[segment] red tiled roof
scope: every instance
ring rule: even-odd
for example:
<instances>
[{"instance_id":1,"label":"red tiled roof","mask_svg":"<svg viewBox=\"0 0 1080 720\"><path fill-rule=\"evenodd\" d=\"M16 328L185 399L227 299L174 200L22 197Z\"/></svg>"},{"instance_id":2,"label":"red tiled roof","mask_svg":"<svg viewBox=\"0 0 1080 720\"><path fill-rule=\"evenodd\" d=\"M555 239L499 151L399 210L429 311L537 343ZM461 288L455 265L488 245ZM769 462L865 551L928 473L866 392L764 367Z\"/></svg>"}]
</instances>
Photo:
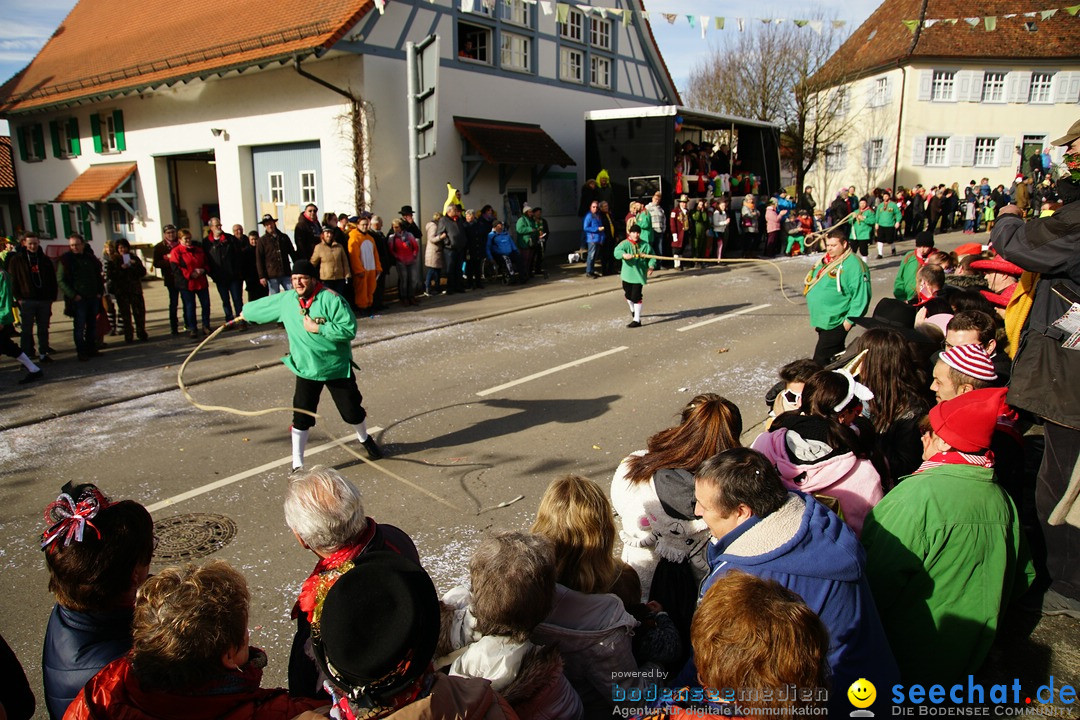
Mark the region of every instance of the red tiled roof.
<instances>
[{"instance_id":1,"label":"red tiled roof","mask_svg":"<svg viewBox=\"0 0 1080 720\"><path fill-rule=\"evenodd\" d=\"M0 113L16 113L88 98L99 97L282 59L323 48L329 48L373 6L373 0L309 0L303 3L261 2L254 0L183 0L177 3L160 0L80 0L32 62L0 88Z\"/></svg>"},{"instance_id":2,"label":"red tiled roof","mask_svg":"<svg viewBox=\"0 0 1080 720\"><path fill-rule=\"evenodd\" d=\"M137 163L116 163L92 166L79 175L54 201L59 203L70 202L104 202L137 168Z\"/></svg>"},{"instance_id":3,"label":"red tiled roof","mask_svg":"<svg viewBox=\"0 0 1080 720\"><path fill-rule=\"evenodd\" d=\"M16 185L13 162L12 141L11 136L0 136L0 190L10 190L15 189Z\"/></svg>"},{"instance_id":4,"label":"red tiled roof","mask_svg":"<svg viewBox=\"0 0 1080 720\"><path fill-rule=\"evenodd\" d=\"M1080 40L1080 18L1061 10L1063 3L1052 0L986 0L976 3L965 0L885 0L830 58L814 78L819 85L837 84L873 74L887 67L907 64L921 59L984 60L1058 60L1076 56ZM937 22L931 27L919 27L914 34L904 25L903 20L958 19L956 23ZM987 32L982 19L985 15L997 17L996 30ZM1024 13L1058 9L1052 17L1042 20L1040 15L1024 17ZM978 16L978 23L974 27L964 20ZM1027 31L1026 22L1033 22L1036 32ZM1017 17L1004 18L1007 13Z\"/></svg>"},{"instance_id":5,"label":"red tiled roof","mask_svg":"<svg viewBox=\"0 0 1080 720\"><path fill-rule=\"evenodd\" d=\"M470 142L476 151L492 164L539 165L559 165L565 167L577 163L538 125L460 117L454 116L454 123L458 132Z\"/></svg>"}]
</instances>

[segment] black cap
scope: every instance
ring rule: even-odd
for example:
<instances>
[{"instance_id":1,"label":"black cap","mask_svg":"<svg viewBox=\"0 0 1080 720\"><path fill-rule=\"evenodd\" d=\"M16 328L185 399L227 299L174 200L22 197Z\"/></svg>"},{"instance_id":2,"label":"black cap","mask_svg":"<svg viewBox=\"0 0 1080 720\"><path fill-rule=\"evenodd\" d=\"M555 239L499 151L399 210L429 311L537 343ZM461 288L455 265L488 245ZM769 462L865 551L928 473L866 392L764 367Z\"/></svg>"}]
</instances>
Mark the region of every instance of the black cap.
<instances>
[{"instance_id":1,"label":"black cap","mask_svg":"<svg viewBox=\"0 0 1080 720\"><path fill-rule=\"evenodd\" d=\"M308 260L301 259L293 263L292 274L295 275L302 275L317 279L319 276L317 271L313 264Z\"/></svg>"}]
</instances>

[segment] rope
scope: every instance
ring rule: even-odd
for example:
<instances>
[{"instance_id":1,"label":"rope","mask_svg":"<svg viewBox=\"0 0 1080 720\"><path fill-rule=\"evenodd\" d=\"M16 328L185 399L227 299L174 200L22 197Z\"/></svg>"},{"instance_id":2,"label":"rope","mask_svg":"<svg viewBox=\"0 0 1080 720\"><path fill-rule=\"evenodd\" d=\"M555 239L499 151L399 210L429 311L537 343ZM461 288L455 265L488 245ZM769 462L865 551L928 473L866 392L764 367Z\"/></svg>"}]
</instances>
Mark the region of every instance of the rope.
<instances>
[{"instance_id":1,"label":"rope","mask_svg":"<svg viewBox=\"0 0 1080 720\"><path fill-rule=\"evenodd\" d=\"M221 412L246 417L256 417L278 412L297 412L308 415L318 420L321 416L305 409L281 406L257 410L243 410L226 406L203 404L194 399L183 379L185 370L194 357L209 343L232 324L226 323L215 330L194 348L179 367L177 375L178 386L184 397L193 407L206 412ZM462 513L467 512L451 502L382 466L378 463L360 454L345 443L339 446L358 459L387 476L434 500L448 508ZM478 508L477 515L490 510L505 507L523 499L523 494L510 500L488 508ZM324 431L330 439L334 441L328 431Z\"/></svg>"}]
</instances>

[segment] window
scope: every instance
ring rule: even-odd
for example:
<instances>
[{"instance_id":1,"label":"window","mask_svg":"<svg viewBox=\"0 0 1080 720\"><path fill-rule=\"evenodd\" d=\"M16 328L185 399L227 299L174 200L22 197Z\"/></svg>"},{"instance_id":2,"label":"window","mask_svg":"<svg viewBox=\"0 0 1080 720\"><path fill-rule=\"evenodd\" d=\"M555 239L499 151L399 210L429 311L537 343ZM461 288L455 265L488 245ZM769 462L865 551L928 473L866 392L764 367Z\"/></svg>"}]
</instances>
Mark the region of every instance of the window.
<instances>
[{"instance_id":1,"label":"window","mask_svg":"<svg viewBox=\"0 0 1080 720\"><path fill-rule=\"evenodd\" d=\"M826 167L827 170L838 171L845 169L847 163L845 146L841 143L836 143L828 146L825 151Z\"/></svg>"},{"instance_id":2,"label":"window","mask_svg":"<svg viewBox=\"0 0 1080 720\"><path fill-rule=\"evenodd\" d=\"M134 224L133 219L125 209L117 206L110 207L110 218L112 233L113 237L124 236L134 232Z\"/></svg>"},{"instance_id":3,"label":"window","mask_svg":"<svg viewBox=\"0 0 1080 720\"><path fill-rule=\"evenodd\" d=\"M501 68L528 72L531 68L531 39L525 36L504 32L501 36L501 45L500 64Z\"/></svg>"},{"instance_id":4,"label":"window","mask_svg":"<svg viewBox=\"0 0 1080 720\"><path fill-rule=\"evenodd\" d=\"M36 162L45 160L45 148L43 128L40 123L18 127L17 138L21 160L25 162Z\"/></svg>"},{"instance_id":5,"label":"window","mask_svg":"<svg viewBox=\"0 0 1080 720\"><path fill-rule=\"evenodd\" d=\"M837 115L842 117L847 115L850 109L850 93L848 87L841 87L836 90L835 105Z\"/></svg>"},{"instance_id":6,"label":"window","mask_svg":"<svg viewBox=\"0 0 1080 720\"><path fill-rule=\"evenodd\" d=\"M268 173L270 202L277 204L284 204L284 182L283 173L278 172Z\"/></svg>"},{"instance_id":7,"label":"window","mask_svg":"<svg viewBox=\"0 0 1080 720\"><path fill-rule=\"evenodd\" d=\"M56 237L56 230L55 217L52 204L47 203L29 204L29 211L31 229L44 239L51 239Z\"/></svg>"},{"instance_id":8,"label":"window","mask_svg":"<svg viewBox=\"0 0 1080 720\"><path fill-rule=\"evenodd\" d=\"M590 44L600 49L611 50L611 29L612 25L610 20L603 19L594 17L590 17Z\"/></svg>"},{"instance_id":9,"label":"window","mask_svg":"<svg viewBox=\"0 0 1080 720\"><path fill-rule=\"evenodd\" d=\"M500 15L502 20L518 25L529 27L531 26L530 10L530 5L523 0L503 0L497 4L502 8Z\"/></svg>"},{"instance_id":10,"label":"window","mask_svg":"<svg viewBox=\"0 0 1080 720\"><path fill-rule=\"evenodd\" d=\"M315 171L302 171L300 174L301 200L302 204L316 204L317 189L316 184L316 175Z\"/></svg>"},{"instance_id":11,"label":"window","mask_svg":"<svg viewBox=\"0 0 1080 720\"><path fill-rule=\"evenodd\" d=\"M95 152L104 154L120 152L126 150L126 142L124 132L122 111L117 110L112 112L91 115L91 131L93 139Z\"/></svg>"},{"instance_id":12,"label":"window","mask_svg":"<svg viewBox=\"0 0 1080 720\"><path fill-rule=\"evenodd\" d=\"M888 103L888 78L877 78L875 82L872 99L872 106L879 107Z\"/></svg>"},{"instance_id":13,"label":"window","mask_svg":"<svg viewBox=\"0 0 1080 720\"><path fill-rule=\"evenodd\" d=\"M571 8L568 12L566 23L558 23L559 34L562 38L576 42L583 42L583 36L584 16L582 12Z\"/></svg>"},{"instance_id":14,"label":"window","mask_svg":"<svg viewBox=\"0 0 1080 720\"><path fill-rule=\"evenodd\" d=\"M977 137L975 143L974 165L977 167L998 167L997 152L998 138Z\"/></svg>"},{"instance_id":15,"label":"window","mask_svg":"<svg viewBox=\"0 0 1080 720\"><path fill-rule=\"evenodd\" d=\"M611 59L597 55L590 56L590 68L591 72L590 79L590 83L595 86L606 88L610 88Z\"/></svg>"},{"instance_id":16,"label":"window","mask_svg":"<svg viewBox=\"0 0 1080 720\"><path fill-rule=\"evenodd\" d=\"M1031 79L1028 102L1033 103L1051 103L1052 99L1051 90L1053 78L1053 73L1037 72L1031 73Z\"/></svg>"},{"instance_id":17,"label":"window","mask_svg":"<svg viewBox=\"0 0 1080 720\"><path fill-rule=\"evenodd\" d=\"M924 164L928 166L947 166L947 150L948 138L944 137L927 137L926 142Z\"/></svg>"},{"instance_id":18,"label":"window","mask_svg":"<svg viewBox=\"0 0 1080 720\"><path fill-rule=\"evenodd\" d=\"M999 103L1005 101L1005 81L1006 73L1002 72L986 72L984 74L981 101L989 103Z\"/></svg>"},{"instance_id":19,"label":"window","mask_svg":"<svg viewBox=\"0 0 1080 720\"><path fill-rule=\"evenodd\" d=\"M578 83L583 83L583 52L566 46L560 49L560 78L563 80Z\"/></svg>"},{"instance_id":20,"label":"window","mask_svg":"<svg viewBox=\"0 0 1080 720\"><path fill-rule=\"evenodd\" d=\"M49 125L55 158L70 158L79 156L81 152L81 145L77 118L71 118L51 121Z\"/></svg>"},{"instance_id":21,"label":"window","mask_svg":"<svg viewBox=\"0 0 1080 720\"><path fill-rule=\"evenodd\" d=\"M884 145L884 139L880 138L875 138L868 141L867 152L867 167L870 169L876 169L881 167L883 163L885 150Z\"/></svg>"},{"instance_id":22,"label":"window","mask_svg":"<svg viewBox=\"0 0 1080 720\"><path fill-rule=\"evenodd\" d=\"M491 46L492 28L465 22L458 22L459 59L476 61L491 65Z\"/></svg>"},{"instance_id":23,"label":"window","mask_svg":"<svg viewBox=\"0 0 1080 720\"><path fill-rule=\"evenodd\" d=\"M950 102L955 101L956 97L955 92L955 71L938 71L934 70L932 78L932 100L936 102Z\"/></svg>"},{"instance_id":24,"label":"window","mask_svg":"<svg viewBox=\"0 0 1080 720\"><path fill-rule=\"evenodd\" d=\"M90 215L86 205L79 203L73 204L60 204L59 209L64 237L67 237L74 231L80 232L88 242L92 236Z\"/></svg>"}]
</instances>

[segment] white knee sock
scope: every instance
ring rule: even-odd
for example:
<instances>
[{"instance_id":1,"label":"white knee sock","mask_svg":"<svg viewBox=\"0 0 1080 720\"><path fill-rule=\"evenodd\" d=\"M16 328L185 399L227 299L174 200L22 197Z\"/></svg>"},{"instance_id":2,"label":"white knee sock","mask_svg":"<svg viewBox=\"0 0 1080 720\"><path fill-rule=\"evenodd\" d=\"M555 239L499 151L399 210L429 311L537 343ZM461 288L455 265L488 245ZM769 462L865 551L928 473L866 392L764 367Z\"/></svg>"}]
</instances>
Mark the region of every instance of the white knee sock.
<instances>
[{"instance_id":1,"label":"white knee sock","mask_svg":"<svg viewBox=\"0 0 1080 720\"><path fill-rule=\"evenodd\" d=\"M884 243L880 241L876 243L877 247L877 252L879 257L883 256L884 244Z\"/></svg>"},{"instance_id":2,"label":"white knee sock","mask_svg":"<svg viewBox=\"0 0 1080 720\"><path fill-rule=\"evenodd\" d=\"M640 322L641 317L642 303L633 304L634 321Z\"/></svg>"},{"instance_id":3,"label":"white knee sock","mask_svg":"<svg viewBox=\"0 0 1080 720\"><path fill-rule=\"evenodd\" d=\"M357 424L354 424L353 426L357 434L358 439L362 442L365 442L369 436L366 425L366 419Z\"/></svg>"},{"instance_id":4,"label":"white knee sock","mask_svg":"<svg viewBox=\"0 0 1080 720\"><path fill-rule=\"evenodd\" d=\"M292 464L294 469L303 466L304 462L304 455L309 434L309 430L299 430L294 427L291 427L292 452L293 456Z\"/></svg>"},{"instance_id":5,"label":"white knee sock","mask_svg":"<svg viewBox=\"0 0 1080 720\"><path fill-rule=\"evenodd\" d=\"M677 268L681 267L681 256L673 253L674 261L674 267Z\"/></svg>"},{"instance_id":6,"label":"white knee sock","mask_svg":"<svg viewBox=\"0 0 1080 720\"><path fill-rule=\"evenodd\" d=\"M17 359L29 372L34 373L38 372L40 369L25 353L21 353Z\"/></svg>"},{"instance_id":7,"label":"white knee sock","mask_svg":"<svg viewBox=\"0 0 1080 720\"><path fill-rule=\"evenodd\" d=\"M634 304L631 300L627 299L627 302L630 309L632 313L634 310L635 305Z\"/></svg>"}]
</instances>

